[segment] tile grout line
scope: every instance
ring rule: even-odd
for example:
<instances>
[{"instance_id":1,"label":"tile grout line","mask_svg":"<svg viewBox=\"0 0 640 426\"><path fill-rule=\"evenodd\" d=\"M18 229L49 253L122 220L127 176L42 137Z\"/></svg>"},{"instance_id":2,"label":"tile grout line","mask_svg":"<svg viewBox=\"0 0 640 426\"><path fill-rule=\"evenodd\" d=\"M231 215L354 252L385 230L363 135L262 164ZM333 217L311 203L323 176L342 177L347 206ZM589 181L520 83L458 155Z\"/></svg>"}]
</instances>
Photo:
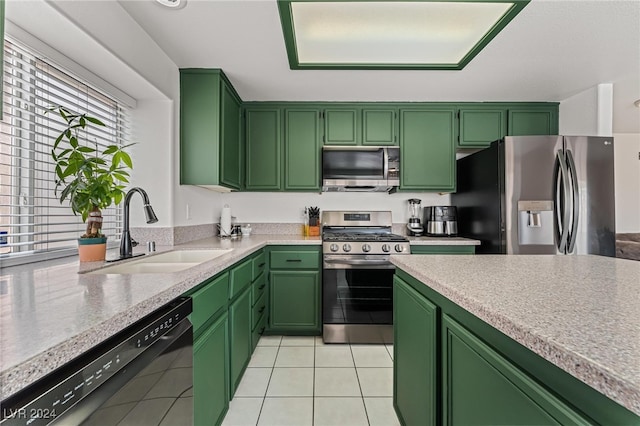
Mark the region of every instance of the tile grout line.
<instances>
[{"instance_id":1,"label":"tile grout line","mask_svg":"<svg viewBox=\"0 0 640 426\"><path fill-rule=\"evenodd\" d=\"M367 424L370 425L369 415L367 409L364 399L364 396L358 372L357 363L356 365L355 357L353 353L353 349L351 344L349 344L349 350L351 354L352 360L354 364L354 368L356 373L356 377L358 381L358 385L360 390L361 398L367 421Z\"/></svg>"},{"instance_id":2,"label":"tile grout line","mask_svg":"<svg viewBox=\"0 0 640 426\"><path fill-rule=\"evenodd\" d=\"M265 393L263 396L263 400L260 409L258 417L256 420L256 426L258 426L259 420L263 410L266 399L267 394L271 379L273 375L274 370L276 361L279 353L280 347L282 341L282 337L281 337L279 345L277 347L276 355L274 359L266 389L265 388Z\"/></svg>"}]
</instances>

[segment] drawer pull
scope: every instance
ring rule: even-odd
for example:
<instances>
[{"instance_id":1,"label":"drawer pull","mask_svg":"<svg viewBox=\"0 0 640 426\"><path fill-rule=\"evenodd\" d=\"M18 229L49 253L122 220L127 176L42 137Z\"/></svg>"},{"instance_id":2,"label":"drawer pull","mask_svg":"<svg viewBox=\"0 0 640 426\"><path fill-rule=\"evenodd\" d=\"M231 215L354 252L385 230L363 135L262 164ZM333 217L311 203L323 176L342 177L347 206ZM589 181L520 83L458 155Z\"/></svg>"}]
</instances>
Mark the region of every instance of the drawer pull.
<instances>
[{"instance_id":1,"label":"drawer pull","mask_svg":"<svg viewBox=\"0 0 640 426\"><path fill-rule=\"evenodd\" d=\"M261 284L263 285L259 286L258 290L262 290L266 285L267 284Z\"/></svg>"},{"instance_id":2,"label":"drawer pull","mask_svg":"<svg viewBox=\"0 0 640 426\"><path fill-rule=\"evenodd\" d=\"M261 263L257 266L260 268L264 267L265 266L265 262Z\"/></svg>"},{"instance_id":3,"label":"drawer pull","mask_svg":"<svg viewBox=\"0 0 640 426\"><path fill-rule=\"evenodd\" d=\"M302 260L300 259L287 259L286 262L302 262Z\"/></svg>"},{"instance_id":4,"label":"drawer pull","mask_svg":"<svg viewBox=\"0 0 640 426\"><path fill-rule=\"evenodd\" d=\"M262 306L259 310L259 314L260 314L265 311L266 306Z\"/></svg>"}]
</instances>

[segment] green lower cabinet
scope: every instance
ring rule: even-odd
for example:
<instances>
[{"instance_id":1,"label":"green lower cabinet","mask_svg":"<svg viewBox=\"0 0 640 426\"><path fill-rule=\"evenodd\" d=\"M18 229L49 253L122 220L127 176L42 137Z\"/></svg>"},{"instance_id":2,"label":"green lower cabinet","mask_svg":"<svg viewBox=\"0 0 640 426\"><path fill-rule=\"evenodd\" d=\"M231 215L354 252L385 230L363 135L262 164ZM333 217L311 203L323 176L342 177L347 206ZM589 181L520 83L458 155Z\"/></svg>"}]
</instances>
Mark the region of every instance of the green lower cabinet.
<instances>
[{"instance_id":1,"label":"green lower cabinet","mask_svg":"<svg viewBox=\"0 0 640 426\"><path fill-rule=\"evenodd\" d=\"M457 246L443 246L421 245L411 245L411 254L458 254L462 255L467 254L475 254L475 246L471 245Z\"/></svg>"},{"instance_id":2,"label":"green lower cabinet","mask_svg":"<svg viewBox=\"0 0 640 426\"><path fill-rule=\"evenodd\" d=\"M431 303L396 276L394 282L394 393L394 405L399 418L404 425L413 426L437 425L439 417L438 410L438 382L437 348L434 344L437 340L438 332L437 307Z\"/></svg>"},{"instance_id":3,"label":"green lower cabinet","mask_svg":"<svg viewBox=\"0 0 640 426\"><path fill-rule=\"evenodd\" d=\"M400 110L400 146L401 163L400 190L409 190L450 192L455 191L455 168L456 164L455 147L455 108L441 107Z\"/></svg>"},{"instance_id":4,"label":"green lower cabinet","mask_svg":"<svg viewBox=\"0 0 640 426\"><path fill-rule=\"evenodd\" d=\"M208 328L194 342L193 388L194 420L194 426L204 426L217 425L221 423L228 409L229 393L229 381L227 363L228 341L228 316L226 312Z\"/></svg>"},{"instance_id":5,"label":"green lower cabinet","mask_svg":"<svg viewBox=\"0 0 640 426\"><path fill-rule=\"evenodd\" d=\"M443 333L443 408L444 424L451 425L481 424L486 425L581 425L592 423L553 395L466 329L445 314L442 321Z\"/></svg>"},{"instance_id":6,"label":"green lower cabinet","mask_svg":"<svg viewBox=\"0 0 640 426\"><path fill-rule=\"evenodd\" d=\"M320 330L320 275L318 271L277 271L270 271L269 282L270 295L269 306L269 327L271 332L316 332Z\"/></svg>"},{"instance_id":7,"label":"green lower cabinet","mask_svg":"<svg viewBox=\"0 0 640 426\"><path fill-rule=\"evenodd\" d=\"M232 398L240 382L242 375L252 353L251 320L251 288L247 287L236 300L231 303L229 307L229 320L230 352L229 367L230 375L230 398Z\"/></svg>"}]
</instances>

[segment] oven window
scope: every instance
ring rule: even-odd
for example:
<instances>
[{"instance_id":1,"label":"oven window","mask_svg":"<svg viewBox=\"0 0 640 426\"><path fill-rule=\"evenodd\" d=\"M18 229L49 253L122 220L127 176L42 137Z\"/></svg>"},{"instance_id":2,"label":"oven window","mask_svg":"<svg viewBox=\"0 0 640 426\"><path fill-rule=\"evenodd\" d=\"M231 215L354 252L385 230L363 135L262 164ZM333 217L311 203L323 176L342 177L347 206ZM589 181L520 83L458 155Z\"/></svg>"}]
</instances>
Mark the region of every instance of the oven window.
<instances>
[{"instance_id":1,"label":"oven window","mask_svg":"<svg viewBox=\"0 0 640 426\"><path fill-rule=\"evenodd\" d=\"M384 179L384 152L381 148L375 151L327 150L323 151L323 179L346 179L358 177L359 178L380 179Z\"/></svg>"},{"instance_id":2,"label":"oven window","mask_svg":"<svg viewBox=\"0 0 640 426\"><path fill-rule=\"evenodd\" d=\"M392 324L392 315L393 305L392 301L394 269L323 269L323 324Z\"/></svg>"}]
</instances>

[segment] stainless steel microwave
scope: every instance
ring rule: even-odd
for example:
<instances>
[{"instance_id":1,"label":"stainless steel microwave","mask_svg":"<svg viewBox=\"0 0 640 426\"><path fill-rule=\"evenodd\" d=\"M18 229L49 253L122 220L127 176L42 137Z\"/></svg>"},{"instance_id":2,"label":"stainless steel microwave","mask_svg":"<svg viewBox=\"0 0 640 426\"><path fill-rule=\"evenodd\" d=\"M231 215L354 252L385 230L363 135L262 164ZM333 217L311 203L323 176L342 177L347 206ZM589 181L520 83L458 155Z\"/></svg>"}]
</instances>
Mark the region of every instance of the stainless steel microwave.
<instances>
[{"instance_id":1,"label":"stainless steel microwave","mask_svg":"<svg viewBox=\"0 0 640 426\"><path fill-rule=\"evenodd\" d=\"M322 150L322 192L344 192L349 191L372 192L393 192L399 186L400 164L400 152L398 147L370 146L324 146Z\"/></svg>"}]
</instances>

